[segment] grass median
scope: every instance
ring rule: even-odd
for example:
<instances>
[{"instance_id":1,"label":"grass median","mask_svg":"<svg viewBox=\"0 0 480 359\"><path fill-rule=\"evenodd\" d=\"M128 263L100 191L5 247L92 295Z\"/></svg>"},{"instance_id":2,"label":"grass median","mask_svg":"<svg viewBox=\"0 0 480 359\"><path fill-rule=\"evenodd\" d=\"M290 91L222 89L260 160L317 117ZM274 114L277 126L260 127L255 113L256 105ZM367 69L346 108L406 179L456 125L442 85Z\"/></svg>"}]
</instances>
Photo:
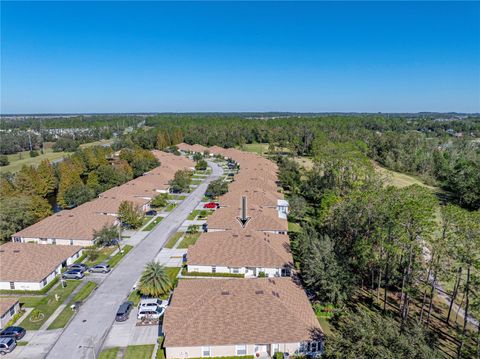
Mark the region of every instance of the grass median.
<instances>
[{"instance_id":1,"label":"grass median","mask_svg":"<svg viewBox=\"0 0 480 359\"><path fill-rule=\"evenodd\" d=\"M160 223L163 219L163 217L158 217L156 218L141 230L144 231L150 231L154 229L158 223Z\"/></svg>"},{"instance_id":2,"label":"grass median","mask_svg":"<svg viewBox=\"0 0 480 359\"><path fill-rule=\"evenodd\" d=\"M150 345L133 345L127 346L124 357L124 359L151 359L155 347L156 346L152 344Z\"/></svg>"},{"instance_id":3,"label":"grass median","mask_svg":"<svg viewBox=\"0 0 480 359\"><path fill-rule=\"evenodd\" d=\"M90 280L84 287L80 289L80 290L50 325L47 329L49 330L54 329L63 328L68 323L75 313L71 308L71 304L72 305L77 302L83 302L93 291L98 285Z\"/></svg>"},{"instance_id":4,"label":"grass median","mask_svg":"<svg viewBox=\"0 0 480 359\"><path fill-rule=\"evenodd\" d=\"M170 237L168 241L165 245L164 247L170 249L174 247L174 246L184 233L185 232L176 232Z\"/></svg>"},{"instance_id":5,"label":"grass median","mask_svg":"<svg viewBox=\"0 0 480 359\"><path fill-rule=\"evenodd\" d=\"M108 263L112 268L116 266L121 260L124 256L126 256L131 249L133 249L133 246L129 245L125 245L122 249L122 251L118 252L112 257L107 261L107 265Z\"/></svg>"}]
</instances>

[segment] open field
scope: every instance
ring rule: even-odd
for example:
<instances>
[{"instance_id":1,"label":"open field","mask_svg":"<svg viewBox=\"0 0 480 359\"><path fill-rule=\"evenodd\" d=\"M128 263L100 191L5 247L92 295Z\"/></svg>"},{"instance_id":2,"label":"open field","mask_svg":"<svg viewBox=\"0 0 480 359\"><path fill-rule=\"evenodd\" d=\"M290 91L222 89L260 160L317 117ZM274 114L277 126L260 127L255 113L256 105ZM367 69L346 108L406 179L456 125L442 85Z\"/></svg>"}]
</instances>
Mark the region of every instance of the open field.
<instances>
[{"instance_id":1,"label":"open field","mask_svg":"<svg viewBox=\"0 0 480 359\"><path fill-rule=\"evenodd\" d=\"M243 150L243 151L256 153L260 155L266 154L268 151L268 144L266 143L254 143L250 144L246 144L242 145L239 149Z\"/></svg>"},{"instance_id":2,"label":"open field","mask_svg":"<svg viewBox=\"0 0 480 359\"><path fill-rule=\"evenodd\" d=\"M29 166L38 166L39 163L45 159L49 160L51 162L61 160L72 153L66 152L53 152L52 147L46 147L44 150L44 154L39 154L39 156L34 157L30 157L29 151L25 151L9 155L8 157L10 164L6 166L0 167L0 174L4 173L9 172L13 173L19 171L24 165ZM103 140L82 144L81 143L80 148L86 148L98 145L102 145L109 144L113 143L113 140Z\"/></svg>"},{"instance_id":3,"label":"open field","mask_svg":"<svg viewBox=\"0 0 480 359\"><path fill-rule=\"evenodd\" d=\"M55 152L50 148L47 149L45 149L45 153L40 155L36 157L30 157L29 151L20 152L15 154L8 155L8 157L10 164L6 166L0 167L0 174L4 173L9 172L13 173L19 171L23 165L30 166L38 166L42 160L46 159L52 162L64 158L69 154L66 152Z\"/></svg>"},{"instance_id":4,"label":"open field","mask_svg":"<svg viewBox=\"0 0 480 359\"><path fill-rule=\"evenodd\" d=\"M439 188L427 185L422 181L410 175L404 174L405 173L396 172L381 166L377 163L373 162L374 167L377 173L378 173L384 177L387 184L392 185L396 187L401 188L416 184L423 187L428 188L434 191L441 191Z\"/></svg>"}]
</instances>

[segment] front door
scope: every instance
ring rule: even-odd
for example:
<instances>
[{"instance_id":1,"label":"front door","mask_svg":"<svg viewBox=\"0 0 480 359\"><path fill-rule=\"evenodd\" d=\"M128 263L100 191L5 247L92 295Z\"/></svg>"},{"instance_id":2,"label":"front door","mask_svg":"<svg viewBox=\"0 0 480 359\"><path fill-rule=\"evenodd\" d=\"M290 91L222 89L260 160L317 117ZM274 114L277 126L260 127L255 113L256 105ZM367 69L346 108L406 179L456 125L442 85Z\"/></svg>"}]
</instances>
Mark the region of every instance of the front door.
<instances>
[{"instance_id":1,"label":"front door","mask_svg":"<svg viewBox=\"0 0 480 359\"><path fill-rule=\"evenodd\" d=\"M269 356L268 351L269 353L269 345L267 344L256 344L254 348L256 358L257 357L267 357Z\"/></svg>"}]
</instances>

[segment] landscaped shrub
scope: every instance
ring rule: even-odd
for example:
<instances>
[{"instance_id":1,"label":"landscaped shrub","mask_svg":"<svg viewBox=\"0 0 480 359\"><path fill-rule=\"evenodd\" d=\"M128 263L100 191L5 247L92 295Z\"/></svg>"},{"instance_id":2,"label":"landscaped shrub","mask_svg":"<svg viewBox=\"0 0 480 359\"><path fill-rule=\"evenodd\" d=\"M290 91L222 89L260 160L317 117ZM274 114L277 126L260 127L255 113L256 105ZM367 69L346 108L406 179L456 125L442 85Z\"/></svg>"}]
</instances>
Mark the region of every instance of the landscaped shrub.
<instances>
[{"instance_id":1,"label":"landscaped shrub","mask_svg":"<svg viewBox=\"0 0 480 359\"><path fill-rule=\"evenodd\" d=\"M283 353L281 352L276 352L275 355L275 359L283 359L284 357Z\"/></svg>"}]
</instances>

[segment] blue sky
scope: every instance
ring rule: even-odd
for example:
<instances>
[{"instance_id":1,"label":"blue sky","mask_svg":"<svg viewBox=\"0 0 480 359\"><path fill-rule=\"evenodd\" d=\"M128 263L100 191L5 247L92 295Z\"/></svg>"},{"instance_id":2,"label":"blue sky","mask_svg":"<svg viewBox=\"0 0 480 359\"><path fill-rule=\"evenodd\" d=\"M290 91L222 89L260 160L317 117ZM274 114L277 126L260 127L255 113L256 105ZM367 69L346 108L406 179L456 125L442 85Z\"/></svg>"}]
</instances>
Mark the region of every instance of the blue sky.
<instances>
[{"instance_id":1,"label":"blue sky","mask_svg":"<svg viewBox=\"0 0 480 359\"><path fill-rule=\"evenodd\" d=\"M231 2L181 2L173 3L151 2L32 2L1 2L1 113L115 112L274 111L323 111L394 112L440 111L480 112L480 2L322 2L237 3Z\"/></svg>"}]
</instances>

